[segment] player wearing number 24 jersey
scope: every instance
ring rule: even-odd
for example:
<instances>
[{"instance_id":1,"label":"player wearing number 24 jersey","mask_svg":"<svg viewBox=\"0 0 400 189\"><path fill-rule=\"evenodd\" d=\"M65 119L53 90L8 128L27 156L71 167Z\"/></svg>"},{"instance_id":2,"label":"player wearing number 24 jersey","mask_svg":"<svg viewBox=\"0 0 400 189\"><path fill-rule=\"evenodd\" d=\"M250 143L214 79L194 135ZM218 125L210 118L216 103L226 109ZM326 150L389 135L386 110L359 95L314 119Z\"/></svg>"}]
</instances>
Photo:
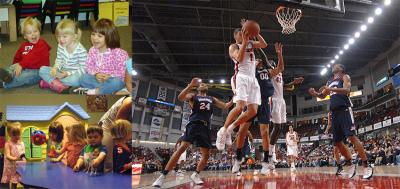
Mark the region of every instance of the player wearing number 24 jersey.
<instances>
[{"instance_id":1,"label":"player wearing number 24 jersey","mask_svg":"<svg viewBox=\"0 0 400 189\"><path fill-rule=\"evenodd\" d=\"M162 172L162 175L154 182L152 186L157 187L161 187L169 171L173 169L178 161L182 153L186 151L190 144L194 144L200 147L200 150L202 154L202 157L196 168L196 171L189 178L197 185L204 184L199 175L200 171L202 171L206 165L209 157L209 149L212 148L210 134L210 121L213 111L214 106L223 109L227 109L231 107L233 103L232 102L225 103L221 101L216 98L207 95L208 88L206 84L199 82L199 78L193 78L190 84L179 94L178 99L181 101L189 101L189 104L192 109L191 116L190 114L189 122L186 126L185 131L182 137L182 142L178 149L174 152L169 161ZM197 94L191 92L192 88L197 86Z\"/></svg>"}]
</instances>

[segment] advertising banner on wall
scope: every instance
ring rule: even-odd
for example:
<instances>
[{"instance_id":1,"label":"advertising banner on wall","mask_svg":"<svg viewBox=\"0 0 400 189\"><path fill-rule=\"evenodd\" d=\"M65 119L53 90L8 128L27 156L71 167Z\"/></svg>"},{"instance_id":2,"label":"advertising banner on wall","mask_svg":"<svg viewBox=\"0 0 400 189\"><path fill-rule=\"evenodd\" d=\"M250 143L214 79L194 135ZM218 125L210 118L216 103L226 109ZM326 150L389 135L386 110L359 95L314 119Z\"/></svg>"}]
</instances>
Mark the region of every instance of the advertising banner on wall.
<instances>
[{"instance_id":1,"label":"advertising banner on wall","mask_svg":"<svg viewBox=\"0 0 400 189\"><path fill-rule=\"evenodd\" d=\"M159 86L158 94L157 96L157 100L161 100L165 101L166 99L167 92L167 88L162 86Z\"/></svg>"},{"instance_id":2,"label":"advertising banner on wall","mask_svg":"<svg viewBox=\"0 0 400 189\"><path fill-rule=\"evenodd\" d=\"M153 139L159 140L161 137L161 127L162 127L164 122L164 118L155 116L153 116L152 119L150 129L150 133L149 138L150 140Z\"/></svg>"}]
</instances>

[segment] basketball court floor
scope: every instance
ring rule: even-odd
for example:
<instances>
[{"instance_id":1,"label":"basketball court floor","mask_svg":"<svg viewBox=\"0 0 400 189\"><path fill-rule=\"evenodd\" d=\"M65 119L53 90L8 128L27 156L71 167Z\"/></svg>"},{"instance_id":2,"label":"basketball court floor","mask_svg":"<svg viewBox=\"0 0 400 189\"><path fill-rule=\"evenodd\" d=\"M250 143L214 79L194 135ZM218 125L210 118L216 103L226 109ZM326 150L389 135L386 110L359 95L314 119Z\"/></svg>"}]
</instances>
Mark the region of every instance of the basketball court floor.
<instances>
[{"instance_id":1,"label":"basketball court floor","mask_svg":"<svg viewBox=\"0 0 400 189\"><path fill-rule=\"evenodd\" d=\"M377 166L374 170L374 176L369 180L363 180L361 177L362 171L361 167L358 167L357 174L353 179L343 178L343 176L336 176L335 173L336 169L332 167L298 168L296 172L291 172L286 168L278 169L265 176L260 175L254 176L252 170L244 171L242 176L239 177L229 172L231 171L205 171L200 174L204 182L204 185L195 185L190 179L191 172L187 172L184 177L179 177L172 173L169 174L162 188L171 188L184 189L195 188L214 189L218 188L231 189L281 189L279 188L286 189L333 189L337 188L360 189L367 189L400 188L400 166ZM150 185L158 178L159 173L154 174L134 175L132 177L132 188L144 189L155 188Z\"/></svg>"}]
</instances>

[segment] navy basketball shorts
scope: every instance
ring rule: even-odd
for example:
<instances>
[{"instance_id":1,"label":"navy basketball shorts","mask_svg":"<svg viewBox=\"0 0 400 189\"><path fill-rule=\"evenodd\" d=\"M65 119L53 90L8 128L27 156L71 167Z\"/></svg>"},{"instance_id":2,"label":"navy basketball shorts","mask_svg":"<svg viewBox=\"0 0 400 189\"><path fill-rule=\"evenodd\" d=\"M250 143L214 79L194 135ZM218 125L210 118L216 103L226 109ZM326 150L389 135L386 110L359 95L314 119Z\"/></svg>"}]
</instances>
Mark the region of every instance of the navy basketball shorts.
<instances>
[{"instance_id":1,"label":"navy basketball shorts","mask_svg":"<svg viewBox=\"0 0 400 189\"><path fill-rule=\"evenodd\" d=\"M188 142L195 145L199 147L211 149L212 147L210 133L210 129L208 125L206 122L200 121L191 121L186 125L186 129L182 140L186 142Z\"/></svg>"},{"instance_id":2,"label":"navy basketball shorts","mask_svg":"<svg viewBox=\"0 0 400 189\"><path fill-rule=\"evenodd\" d=\"M345 108L341 108L334 110L332 110L332 124L333 138L333 142L339 142L350 136L354 136L355 134L356 129L355 127L352 109L349 107L343 107Z\"/></svg>"},{"instance_id":3,"label":"navy basketball shorts","mask_svg":"<svg viewBox=\"0 0 400 189\"><path fill-rule=\"evenodd\" d=\"M248 122L253 122L256 117L257 117L259 125L260 124L269 124L270 122L271 115L271 111L269 102L269 98L266 98L262 97L261 105L258 106L258 108L257 115L250 119Z\"/></svg>"}]
</instances>

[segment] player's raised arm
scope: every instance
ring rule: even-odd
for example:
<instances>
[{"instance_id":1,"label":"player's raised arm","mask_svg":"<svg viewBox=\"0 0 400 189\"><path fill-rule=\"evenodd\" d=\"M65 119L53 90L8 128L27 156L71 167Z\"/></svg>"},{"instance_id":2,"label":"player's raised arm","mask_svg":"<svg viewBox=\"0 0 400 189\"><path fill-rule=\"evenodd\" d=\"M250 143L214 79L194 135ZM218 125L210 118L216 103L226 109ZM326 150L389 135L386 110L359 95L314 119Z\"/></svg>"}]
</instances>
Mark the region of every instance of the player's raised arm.
<instances>
[{"instance_id":1,"label":"player's raised arm","mask_svg":"<svg viewBox=\"0 0 400 189\"><path fill-rule=\"evenodd\" d=\"M199 81L199 78L193 78L191 82L192 83L189 83L187 87L183 90L182 91L178 96L178 100L183 101L188 101L192 99L194 95L191 91L194 86L198 85Z\"/></svg>"},{"instance_id":2,"label":"player's raised arm","mask_svg":"<svg viewBox=\"0 0 400 189\"><path fill-rule=\"evenodd\" d=\"M236 44L231 44L229 48L229 54L231 58L235 60L239 63L243 62L245 54L245 50L248 42L248 40L246 40L246 43L242 42L242 46L239 48L240 47ZM245 41L244 38L243 41Z\"/></svg>"},{"instance_id":3,"label":"player's raised arm","mask_svg":"<svg viewBox=\"0 0 400 189\"><path fill-rule=\"evenodd\" d=\"M258 41L254 41L253 46L253 48L266 48L267 46L267 44L263 37L259 34L256 36L257 40Z\"/></svg>"},{"instance_id":4,"label":"player's raised arm","mask_svg":"<svg viewBox=\"0 0 400 189\"><path fill-rule=\"evenodd\" d=\"M282 47L283 47L281 43L275 43L275 48L278 58L278 63L277 67L271 70L270 73L270 77L273 77L284 71L284 61L282 51Z\"/></svg>"},{"instance_id":5,"label":"player's raised arm","mask_svg":"<svg viewBox=\"0 0 400 189\"><path fill-rule=\"evenodd\" d=\"M225 103L214 97L213 98L213 99L215 103L216 107L220 108L221 109L228 109L233 105L233 101L232 100L227 103Z\"/></svg>"}]
</instances>

